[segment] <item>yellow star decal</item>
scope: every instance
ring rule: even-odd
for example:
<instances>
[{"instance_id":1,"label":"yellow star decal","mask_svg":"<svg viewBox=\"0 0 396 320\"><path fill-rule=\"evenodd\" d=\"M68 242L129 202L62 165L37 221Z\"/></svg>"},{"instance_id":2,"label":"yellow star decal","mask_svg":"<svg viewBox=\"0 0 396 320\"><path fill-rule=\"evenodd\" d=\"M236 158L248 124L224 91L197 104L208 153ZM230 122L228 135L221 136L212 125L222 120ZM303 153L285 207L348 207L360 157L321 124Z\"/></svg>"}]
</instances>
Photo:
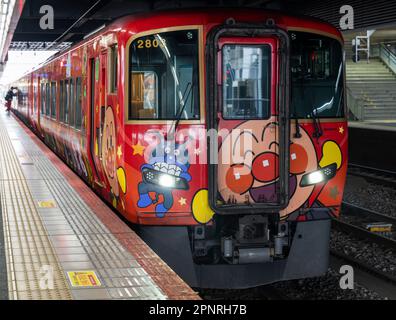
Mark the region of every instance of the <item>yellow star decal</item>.
<instances>
[{"instance_id":1,"label":"yellow star decal","mask_svg":"<svg viewBox=\"0 0 396 320\"><path fill-rule=\"evenodd\" d=\"M122 147L120 146L118 146L117 151L117 155L119 159L120 160L123 154L122 151Z\"/></svg>"},{"instance_id":2,"label":"yellow star decal","mask_svg":"<svg viewBox=\"0 0 396 320\"><path fill-rule=\"evenodd\" d=\"M178 202L179 202L179 203L181 206L186 205L186 199L182 197L181 197Z\"/></svg>"},{"instance_id":3,"label":"yellow star decal","mask_svg":"<svg viewBox=\"0 0 396 320\"><path fill-rule=\"evenodd\" d=\"M133 155L141 155L142 157L145 147L141 145L140 146L140 142L138 142L138 143L132 146L133 150Z\"/></svg>"},{"instance_id":4,"label":"yellow star decal","mask_svg":"<svg viewBox=\"0 0 396 320\"><path fill-rule=\"evenodd\" d=\"M339 129L339 133L342 134L344 134L345 130L343 127L340 127Z\"/></svg>"}]
</instances>

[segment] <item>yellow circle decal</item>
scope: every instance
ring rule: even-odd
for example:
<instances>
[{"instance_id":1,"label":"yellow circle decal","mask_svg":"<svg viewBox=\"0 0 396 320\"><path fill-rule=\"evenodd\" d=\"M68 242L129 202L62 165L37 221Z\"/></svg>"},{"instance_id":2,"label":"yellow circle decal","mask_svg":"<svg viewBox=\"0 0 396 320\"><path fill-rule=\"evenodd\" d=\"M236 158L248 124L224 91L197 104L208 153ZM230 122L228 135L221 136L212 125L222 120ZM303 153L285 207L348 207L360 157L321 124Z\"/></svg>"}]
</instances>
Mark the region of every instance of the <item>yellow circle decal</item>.
<instances>
[{"instance_id":1,"label":"yellow circle decal","mask_svg":"<svg viewBox=\"0 0 396 320\"><path fill-rule=\"evenodd\" d=\"M337 169L341 168L342 162L342 155L341 151L339 147L335 142L331 141L327 141L323 146L323 156L319 164L322 168L332 164L335 163L337 164Z\"/></svg>"},{"instance_id":2,"label":"yellow circle decal","mask_svg":"<svg viewBox=\"0 0 396 320\"><path fill-rule=\"evenodd\" d=\"M117 176L119 184L121 189L124 194L126 193L126 177L124 169L121 167L120 166L117 170Z\"/></svg>"},{"instance_id":3,"label":"yellow circle decal","mask_svg":"<svg viewBox=\"0 0 396 320\"><path fill-rule=\"evenodd\" d=\"M192 204L192 210L194 217L199 223L204 224L208 223L212 218L214 214L213 210L210 208L208 198L208 190L200 190L200 191L196 193L193 199Z\"/></svg>"}]
</instances>

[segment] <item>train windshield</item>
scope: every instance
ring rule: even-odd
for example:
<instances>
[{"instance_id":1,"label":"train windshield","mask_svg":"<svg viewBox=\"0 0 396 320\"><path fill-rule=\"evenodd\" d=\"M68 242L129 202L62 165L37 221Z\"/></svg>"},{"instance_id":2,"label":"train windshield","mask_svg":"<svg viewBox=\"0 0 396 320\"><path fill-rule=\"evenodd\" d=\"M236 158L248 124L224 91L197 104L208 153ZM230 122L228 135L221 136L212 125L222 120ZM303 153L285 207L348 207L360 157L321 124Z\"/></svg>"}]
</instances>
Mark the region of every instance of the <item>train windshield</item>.
<instances>
[{"instance_id":1,"label":"train windshield","mask_svg":"<svg viewBox=\"0 0 396 320\"><path fill-rule=\"evenodd\" d=\"M149 35L135 39L131 44L130 53L131 68L130 73L130 100L128 116L129 120L146 120L150 119L165 120L174 120L179 117L185 120L196 120L200 118L199 97L199 70L198 47L198 30L180 30Z\"/></svg>"},{"instance_id":2,"label":"train windshield","mask_svg":"<svg viewBox=\"0 0 396 320\"><path fill-rule=\"evenodd\" d=\"M322 118L331 118L344 117L344 75L342 46L337 40L319 35L301 32L291 32L291 87L292 91L291 108L292 117L305 118L309 118L313 117Z\"/></svg>"}]
</instances>

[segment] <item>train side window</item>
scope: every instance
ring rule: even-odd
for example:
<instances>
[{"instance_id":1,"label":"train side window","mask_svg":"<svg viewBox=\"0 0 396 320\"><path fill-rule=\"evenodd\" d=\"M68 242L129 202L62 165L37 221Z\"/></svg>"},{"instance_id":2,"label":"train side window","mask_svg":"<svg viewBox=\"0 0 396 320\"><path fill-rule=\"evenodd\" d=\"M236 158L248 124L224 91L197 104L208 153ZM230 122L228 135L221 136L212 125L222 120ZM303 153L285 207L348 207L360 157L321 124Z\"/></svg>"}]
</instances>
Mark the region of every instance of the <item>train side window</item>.
<instances>
[{"instance_id":1,"label":"train side window","mask_svg":"<svg viewBox=\"0 0 396 320\"><path fill-rule=\"evenodd\" d=\"M36 114L38 110L37 109L38 102L37 100L38 96L37 91L37 87L35 83L33 85L33 113ZM34 77L33 80L34 82Z\"/></svg>"},{"instance_id":2,"label":"train side window","mask_svg":"<svg viewBox=\"0 0 396 320\"><path fill-rule=\"evenodd\" d=\"M72 127L76 126L75 125L75 90L74 92L75 86L75 82L73 78L71 80L70 78L69 91L69 125Z\"/></svg>"},{"instance_id":3,"label":"train side window","mask_svg":"<svg viewBox=\"0 0 396 320\"><path fill-rule=\"evenodd\" d=\"M45 114L46 116L50 116L50 106L51 108L50 101L50 85L51 84L47 83L45 85L45 101L46 99L45 106Z\"/></svg>"},{"instance_id":4,"label":"train side window","mask_svg":"<svg viewBox=\"0 0 396 320\"><path fill-rule=\"evenodd\" d=\"M69 80L65 80L64 95L64 123L66 123L66 125L69 121L69 114L70 98L69 94L70 90L69 84Z\"/></svg>"},{"instance_id":5,"label":"train side window","mask_svg":"<svg viewBox=\"0 0 396 320\"><path fill-rule=\"evenodd\" d=\"M60 122L64 122L64 81L60 81L60 97L59 102L60 100L60 105L59 118Z\"/></svg>"},{"instance_id":6,"label":"train side window","mask_svg":"<svg viewBox=\"0 0 396 320\"><path fill-rule=\"evenodd\" d=\"M76 79L76 92L75 111L75 128L79 130L81 130L82 126L82 91L81 78L79 77L77 78Z\"/></svg>"},{"instance_id":7,"label":"train side window","mask_svg":"<svg viewBox=\"0 0 396 320\"><path fill-rule=\"evenodd\" d=\"M56 82L51 82L51 117L54 119L56 119L56 101L57 97Z\"/></svg>"},{"instance_id":8,"label":"train side window","mask_svg":"<svg viewBox=\"0 0 396 320\"><path fill-rule=\"evenodd\" d=\"M132 74L131 89L132 117L142 119L153 119L157 118L158 112L158 101L157 96L158 88L158 78L155 73L150 71L151 72L135 72Z\"/></svg>"},{"instance_id":9,"label":"train side window","mask_svg":"<svg viewBox=\"0 0 396 320\"><path fill-rule=\"evenodd\" d=\"M109 87L110 93L116 93L117 91L118 80L117 77L118 71L117 73L118 67L118 45L114 45L110 48L109 63L109 79L110 83Z\"/></svg>"},{"instance_id":10,"label":"train side window","mask_svg":"<svg viewBox=\"0 0 396 320\"><path fill-rule=\"evenodd\" d=\"M46 84L42 83L40 85L40 92L41 108L41 114L44 115L45 113L45 85Z\"/></svg>"}]
</instances>

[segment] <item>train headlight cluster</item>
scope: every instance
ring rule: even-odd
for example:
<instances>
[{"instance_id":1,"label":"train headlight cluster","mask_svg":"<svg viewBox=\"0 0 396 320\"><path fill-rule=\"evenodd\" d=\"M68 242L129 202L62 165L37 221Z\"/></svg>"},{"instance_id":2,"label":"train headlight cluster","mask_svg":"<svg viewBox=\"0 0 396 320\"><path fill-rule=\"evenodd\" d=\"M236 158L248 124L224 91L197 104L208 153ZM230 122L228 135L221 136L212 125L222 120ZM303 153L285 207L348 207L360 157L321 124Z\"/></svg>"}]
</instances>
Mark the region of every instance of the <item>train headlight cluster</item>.
<instances>
[{"instance_id":1,"label":"train headlight cluster","mask_svg":"<svg viewBox=\"0 0 396 320\"><path fill-rule=\"evenodd\" d=\"M314 185L321 183L326 182L333 178L336 174L337 166L338 165L334 163L321 169L320 170L309 173L303 176L301 181L300 183L301 187L304 187Z\"/></svg>"},{"instance_id":2,"label":"train headlight cluster","mask_svg":"<svg viewBox=\"0 0 396 320\"><path fill-rule=\"evenodd\" d=\"M143 170L143 177L145 182L158 185L165 188L171 188L176 189L187 190L188 188L188 184L186 180L184 178L166 173L151 169L146 168L144 169Z\"/></svg>"}]
</instances>

